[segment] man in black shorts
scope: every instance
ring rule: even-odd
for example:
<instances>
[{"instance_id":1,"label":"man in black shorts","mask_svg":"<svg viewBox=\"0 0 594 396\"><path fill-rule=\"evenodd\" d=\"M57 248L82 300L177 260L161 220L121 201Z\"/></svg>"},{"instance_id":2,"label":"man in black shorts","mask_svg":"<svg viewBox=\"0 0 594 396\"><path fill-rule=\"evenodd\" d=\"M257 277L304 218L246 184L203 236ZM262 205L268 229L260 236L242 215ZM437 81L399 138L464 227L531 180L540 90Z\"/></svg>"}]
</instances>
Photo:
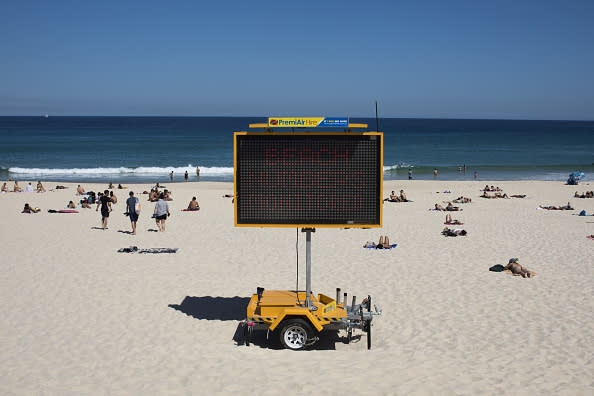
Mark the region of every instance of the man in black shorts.
<instances>
[{"instance_id":1,"label":"man in black shorts","mask_svg":"<svg viewBox=\"0 0 594 396\"><path fill-rule=\"evenodd\" d=\"M111 202L112 202L109 196L109 191L105 189L104 193L99 199L97 203L96 211L100 210L99 209L99 206L101 206L102 223L102 227L104 231L105 230L107 226L109 214L112 210L111 206Z\"/></svg>"}]
</instances>

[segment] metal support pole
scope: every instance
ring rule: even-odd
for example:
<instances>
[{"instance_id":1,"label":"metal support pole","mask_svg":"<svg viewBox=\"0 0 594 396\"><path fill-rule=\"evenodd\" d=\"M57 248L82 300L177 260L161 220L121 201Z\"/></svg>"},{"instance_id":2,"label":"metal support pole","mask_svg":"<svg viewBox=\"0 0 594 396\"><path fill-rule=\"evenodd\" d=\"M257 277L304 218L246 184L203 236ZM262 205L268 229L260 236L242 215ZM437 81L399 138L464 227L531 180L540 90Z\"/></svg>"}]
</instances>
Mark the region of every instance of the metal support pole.
<instances>
[{"instance_id":1,"label":"metal support pole","mask_svg":"<svg viewBox=\"0 0 594 396\"><path fill-rule=\"evenodd\" d=\"M311 309L313 306L311 299L311 233L315 232L315 228L305 228L301 230L306 233L306 307Z\"/></svg>"}]
</instances>

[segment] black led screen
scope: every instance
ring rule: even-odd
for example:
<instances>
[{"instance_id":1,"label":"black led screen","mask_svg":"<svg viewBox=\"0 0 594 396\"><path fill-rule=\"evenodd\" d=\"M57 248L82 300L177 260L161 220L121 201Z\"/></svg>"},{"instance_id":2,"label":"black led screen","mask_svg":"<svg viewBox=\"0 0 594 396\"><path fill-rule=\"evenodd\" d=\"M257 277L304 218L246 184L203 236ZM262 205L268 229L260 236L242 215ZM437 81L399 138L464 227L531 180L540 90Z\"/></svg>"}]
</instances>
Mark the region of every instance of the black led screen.
<instances>
[{"instance_id":1,"label":"black led screen","mask_svg":"<svg viewBox=\"0 0 594 396\"><path fill-rule=\"evenodd\" d=\"M235 221L238 226L306 225L335 227L352 225L357 226L381 226L382 141L383 135L379 133L338 133L334 134L294 133L273 133L257 134L235 133Z\"/></svg>"}]
</instances>

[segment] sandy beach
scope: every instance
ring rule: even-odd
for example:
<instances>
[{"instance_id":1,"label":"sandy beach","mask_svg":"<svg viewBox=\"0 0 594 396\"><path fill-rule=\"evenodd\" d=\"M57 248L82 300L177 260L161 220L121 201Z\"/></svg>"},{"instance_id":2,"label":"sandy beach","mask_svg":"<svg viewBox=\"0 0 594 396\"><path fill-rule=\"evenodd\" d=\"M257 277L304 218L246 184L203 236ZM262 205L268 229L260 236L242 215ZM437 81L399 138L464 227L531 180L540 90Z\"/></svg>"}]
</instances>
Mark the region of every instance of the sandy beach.
<instances>
[{"instance_id":1,"label":"sandy beach","mask_svg":"<svg viewBox=\"0 0 594 396\"><path fill-rule=\"evenodd\" d=\"M78 209L80 213L48 213L48 209L64 209L69 200L78 200L75 183L43 182L48 190L61 183L69 188L41 193L0 193L0 228L2 273L0 284L1 344L0 393L6 395L166 395L254 393L263 394L419 394L593 395L594 391L593 285L594 241L585 237L594 233L594 217L576 216L582 210L594 214L594 199L573 198L574 193L594 190L593 182L572 186L550 181L385 181L384 198L392 190L404 189L411 203L384 203L382 229L318 229L312 239L312 290L334 296L336 286L360 299L370 294L384 313L373 322L373 348L367 351L365 336L348 345L341 339L323 339L312 351L292 352L267 343L264 335L248 348L232 340L248 299L259 285L267 289L294 289L296 285L296 232L294 228L235 228L231 198L233 184L212 182L164 183L173 194L166 233L159 233L151 216L154 207L141 192L150 185L129 185L127 190L114 190L118 200L110 216L108 230L100 229L100 213L93 209ZM428 209L463 195L473 200L451 215L463 222L467 237L443 237L445 214ZM131 189L140 198L143 209L138 223L138 235L131 235L124 203ZM489 271L496 264L506 265L512 256L538 275L530 279ZM500 186L506 194L527 194L525 199L479 199L484 184ZM176 254L124 254L116 251L128 246L180 248ZM397 248L384 251L361 248L366 241L377 241L380 235L388 235ZM305 288L305 238L299 233L299 288ZM574 211L537 210L538 205L565 205L569 201ZM198 197L200 212L182 212L194 195ZM38 214L21 214L24 202L42 209ZM106 184L82 184L87 191L104 191Z\"/></svg>"}]
</instances>

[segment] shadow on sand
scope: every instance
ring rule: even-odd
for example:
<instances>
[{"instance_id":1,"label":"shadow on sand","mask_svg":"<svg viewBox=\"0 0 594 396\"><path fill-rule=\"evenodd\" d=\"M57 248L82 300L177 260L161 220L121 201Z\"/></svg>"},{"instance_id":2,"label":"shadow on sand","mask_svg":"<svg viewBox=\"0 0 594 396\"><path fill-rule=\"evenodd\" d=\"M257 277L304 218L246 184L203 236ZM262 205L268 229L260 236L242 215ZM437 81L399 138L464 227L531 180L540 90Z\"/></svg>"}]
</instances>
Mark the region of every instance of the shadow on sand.
<instances>
[{"instance_id":1,"label":"shadow on sand","mask_svg":"<svg viewBox=\"0 0 594 396\"><path fill-rule=\"evenodd\" d=\"M179 311L187 315L197 319L229 321L242 321L246 319L246 308L251 298L243 297L214 297L210 296L198 297L194 297L186 296L180 304L170 304L169 307ZM254 332L250 339L250 344L261 348L274 349L283 349L279 337L279 331L269 332L265 330L260 330ZM346 343L346 337L340 337L337 331L325 331L319 334L320 340L310 349L319 350L335 350L335 343ZM232 338L238 346L245 344L244 331L242 324L238 323ZM360 341L362 335L354 335L350 341L355 343Z\"/></svg>"}]
</instances>

